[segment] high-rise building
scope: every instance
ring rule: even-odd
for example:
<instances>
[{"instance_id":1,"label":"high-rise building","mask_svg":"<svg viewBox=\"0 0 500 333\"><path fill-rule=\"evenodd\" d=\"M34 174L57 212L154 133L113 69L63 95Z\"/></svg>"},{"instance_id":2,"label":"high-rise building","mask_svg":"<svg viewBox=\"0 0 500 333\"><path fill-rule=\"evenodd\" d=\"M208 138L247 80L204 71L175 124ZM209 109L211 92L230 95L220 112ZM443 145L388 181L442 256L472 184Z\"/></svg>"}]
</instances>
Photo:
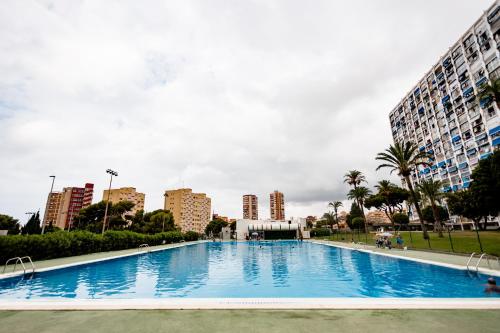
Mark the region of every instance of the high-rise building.
<instances>
[{"instance_id":1,"label":"high-rise building","mask_svg":"<svg viewBox=\"0 0 500 333\"><path fill-rule=\"evenodd\" d=\"M51 224L55 226L56 222L57 221L59 212L62 201L62 192L51 192L48 196L45 213L44 214L43 224L47 226Z\"/></svg>"},{"instance_id":2,"label":"high-rise building","mask_svg":"<svg viewBox=\"0 0 500 333\"><path fill-rule=\"evenodd\" d=\"M188 231L195 231L199 233L203 233L210 220L211 214L211 199L203 193L193 193L191 189L183 188L182 189L170 190L165 191L164 209L172 212L175 224L180 227L183 232Z\"/></svg>"},{"instance_id":3,"label":"high-rise building","mask_svg":"<svg viewBox=\"0 0 500 333\"><path fill-rule=\"evenodd\" d=\"M250 194L246 194L248 195L243 195L243 219L259 220L258 219L258 199L256 195Z\"/></svg>"},{"instance_id":4,"label":"high-rise building","mask_svg":"<svg viewBox=\"0 0 500 333\"><path fill-rule=\"evenodd\" d=\"M88 207L92 202L94 184L86 183L84 188L78 187L66 187L60 192L51 192L48 197L47 208L45 212L43 223L50 226L51 222L53 226L63 229L67 229L73 223L73 219L81 209Z\"/></svg>"},{"instance_id":5,"label":"high-rise building","mask_svg":"<svg viewBox=\"0 0 500 333\"><path fill-rule=\"evenodd\" d=\"M481 159L485 158L500 147L500 119L498 106L493 99L488 97L477 98L484 86L500 78L499 44L500 38L500 6L497 0L436 63L398 104L389 115L393 138L395 142L403 143L410 142L417 144L420 150L428 152L431 156L428 166L422 166L410 177L414 184L426 179L441 180L444 192L455 191L469 187L471 179L471 172Z\"/></svg>"},{"instance_id":6,"label":"high-rise building","mask_svg":"<svg viewBox=\"0 0 500 333\"><path fill-rule=\"evenodd\" d=\"M283 193L280 192L276 190L274 192L270 194L270 209L271 219L276 220L285 220L285 214L284 197Z\"/></svg>"},{"instance_id":7,"label":"high-rise building","mask_svg":"<svg viewBox=\"0 0 500 333\"><path fill-rule=\"evenodd\" d=\"M135 205L132 209L128 214L134 215L138 210L144 210L145 197L144 193L137 192L135 188L131 187L123 187L121 188L113 189L109 192L108 190L104 190L102 200L104 201L108 201L108 191L109 193L109 202L115 204L121 201L129 201L135 204Z\"/></svg>"}]
</instances>

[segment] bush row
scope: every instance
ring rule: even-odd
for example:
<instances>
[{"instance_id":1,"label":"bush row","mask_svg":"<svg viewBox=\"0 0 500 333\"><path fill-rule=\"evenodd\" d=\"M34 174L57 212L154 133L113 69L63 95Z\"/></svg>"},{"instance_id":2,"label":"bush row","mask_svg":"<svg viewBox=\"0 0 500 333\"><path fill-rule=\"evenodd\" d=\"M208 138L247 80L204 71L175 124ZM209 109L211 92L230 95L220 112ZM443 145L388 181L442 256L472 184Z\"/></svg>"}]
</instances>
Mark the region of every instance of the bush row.
<instances>
[{"instance_id":1,"label":"bush row","mask_svg":"<svg viewBox=\"0 0 500 333\"><path fill-rule=\"evenodd\" d=\"M42 235L17 235L0 237L0 264L13 257L29 256L34 260L40 260L79 255L107 251L120 250L132 248L136 248L141 244L149 244L150 246L180 242L181 240L190 241L197 240L200 236L195 232L182 233L178 231L171 231L150 235L137 233L129 231L106 231L104 235L92 233L87 231L77 231L71 232L59 231Z\"/></svg>"},{"instance_id":2,"label":"bush row","mask_svg":"<svg viewBox=\"0 0 500 333\"><path fill-rule=\"evenodd\" d=\"M315 228L310 231L310 236L313 237L321 237L330 236L330 229L324 228Z\"/></svg>"}]
</instances>

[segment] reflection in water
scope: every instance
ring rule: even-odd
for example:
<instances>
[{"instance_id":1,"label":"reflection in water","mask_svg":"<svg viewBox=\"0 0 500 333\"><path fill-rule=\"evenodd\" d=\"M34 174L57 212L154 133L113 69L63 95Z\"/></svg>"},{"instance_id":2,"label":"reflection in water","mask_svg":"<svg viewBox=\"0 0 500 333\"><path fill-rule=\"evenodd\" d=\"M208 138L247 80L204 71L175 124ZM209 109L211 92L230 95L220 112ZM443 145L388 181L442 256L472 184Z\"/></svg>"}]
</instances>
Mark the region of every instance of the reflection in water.
<instances>
[{"instance_id":1,"label":"reflection in water","mask_svg":"<svg viewBox=\"0 0 500 333\"><path fill-rule=\"evenodd\" d=\"M76 298L156 298L179 297L496 297L500 295L485 295L483 291L486 277L480 274L471 277L461 271L440 267L304 242L288 241L271 242L205 243L111 260L35 274L32 279L11 278L0 280L0 298L39 298L43 297Z\"/></svg>"},{"instance_id":2,"label":"reflection in water","mask_svg":"<svg viewBox=\"0 0 500 333\"><path fill-rule=\"evenodd\" d=\"M243 268L243 275L244 281L248 283L250 282L254 283L258 280L259 276L259 257L262 252L262 248L258 246L251 244L247 246L244 246L242 250L243 256L242 264Z\"/></svg>"}]
</instances>

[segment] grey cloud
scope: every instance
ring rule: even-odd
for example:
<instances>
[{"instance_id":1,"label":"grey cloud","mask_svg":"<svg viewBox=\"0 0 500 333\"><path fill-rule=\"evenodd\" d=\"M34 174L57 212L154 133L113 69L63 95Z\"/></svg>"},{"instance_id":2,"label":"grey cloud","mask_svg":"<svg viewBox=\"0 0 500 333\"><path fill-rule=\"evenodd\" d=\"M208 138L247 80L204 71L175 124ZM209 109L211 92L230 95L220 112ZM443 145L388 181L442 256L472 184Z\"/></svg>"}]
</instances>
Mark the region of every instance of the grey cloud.
<instances>
[{"instance_id":1,"label":"grey cloud","mask_svg":"<svg viewBox=\"0 0 500 333\"><path fill-rule=\"evenodd\" d=\"M96 184L95 201L99 200L106 183L105 169L112 168L119 171L115 186L133 186L146 193L146 209L160 208L164 189L185 185L210 195L216 212L235 217L241 216L241 194L257 193L263 218L268 216L269 193L277 188L285 193L288 216L322 215L328 201L345 199L348 188L341 180L345 172L354 168L366 173L370 187L379 179L390 177L386 171L375 172L375 154L392 143L387 115L397 102L438 58L490 4L489 0L460 3L450 0L411 3L393 0L350 2L319 1L306 4L302 1L146 1L142 2L62 1L23 2L11 0L0 3L0 174L0 212L24 218L24 212L43 206L49 184L48 174L57 174L56 188L92 182Z\"/></svg>"}]
</instances>

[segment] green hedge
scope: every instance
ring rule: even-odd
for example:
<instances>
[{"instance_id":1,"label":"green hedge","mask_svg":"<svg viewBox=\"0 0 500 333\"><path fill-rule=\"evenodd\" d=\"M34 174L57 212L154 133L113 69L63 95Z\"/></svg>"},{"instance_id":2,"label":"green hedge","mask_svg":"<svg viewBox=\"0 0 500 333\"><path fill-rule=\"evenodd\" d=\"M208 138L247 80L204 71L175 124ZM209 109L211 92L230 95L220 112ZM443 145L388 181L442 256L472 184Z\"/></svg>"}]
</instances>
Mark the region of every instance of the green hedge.
<instances>
[{"instance_id":1,"label":"green hedge","mask_svg":"<svg viewBox=\"0 0 500 333\"><path fill-rule=\"evenodd\" d=\"M324 228L316 228L311 230L310 235L312 237L321 237L330 236L330 229Z\"/></svg>"},{"instance_id":2,"label":"green hedge","mask_svg":"<svg viewBox=\"0 0 500 333\"><path fill-rule=\"evenodd\" d=\"M13 257L29 256L34 260L40 260L79 255L98 252L136 248L141 244L147 243L151 246L164 244L175 243L185 240L190 241L197 240L200 236L194 232L188 232L184 234L178 231L171 231L150 235L137 233L129 231L106 231L104 235L92 233L87 231L76 231L72 232L58 231L59 232L48 233L44 235L16 235L0 237L0 264Z\"/></svg>"}]
</instances>

